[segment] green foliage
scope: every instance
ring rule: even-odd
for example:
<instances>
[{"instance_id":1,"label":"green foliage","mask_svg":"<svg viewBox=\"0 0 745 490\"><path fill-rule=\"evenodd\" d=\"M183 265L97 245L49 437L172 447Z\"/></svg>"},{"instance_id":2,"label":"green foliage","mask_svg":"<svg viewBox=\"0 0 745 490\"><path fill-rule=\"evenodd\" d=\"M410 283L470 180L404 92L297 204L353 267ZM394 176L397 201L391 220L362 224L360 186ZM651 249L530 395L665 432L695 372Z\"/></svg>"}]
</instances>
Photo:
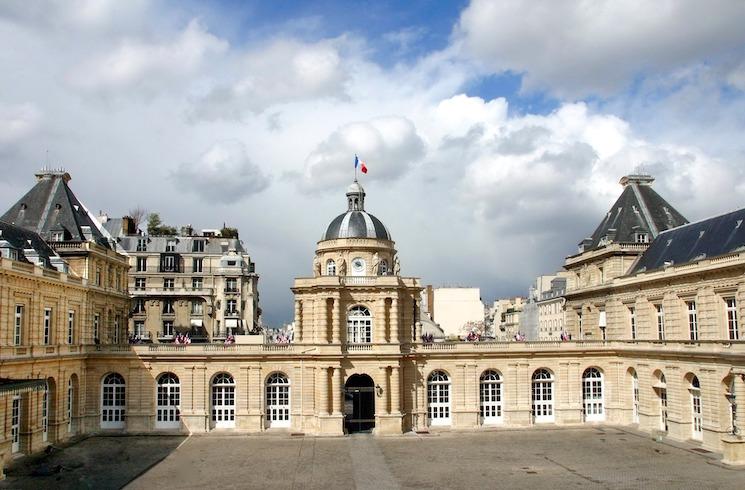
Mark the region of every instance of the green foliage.
<instances>
[{"instance_id":1,"label":"green foliage","mask_svg":"<svg viewBox=\"0 0 745 490\"><path fill-rule=\"evenodd\" d=\"M236 228L224 226L220 231L221 236L224 238L233 238L237 239L239 237L238 234L238 229Z\"/></svg>"},{"instance_id":2,"label":"green foliage","mask_svg":"<svg viewBox=\"0 0 745 490\"><path fill-rule=\"evenodd\" d=\"M148 234L152 236L174 236L178 234L177 229L174 227L163 224L161 219L158 213L150 213L147 218L148 222L147 227Z\"/></svg>"}]
</instances>

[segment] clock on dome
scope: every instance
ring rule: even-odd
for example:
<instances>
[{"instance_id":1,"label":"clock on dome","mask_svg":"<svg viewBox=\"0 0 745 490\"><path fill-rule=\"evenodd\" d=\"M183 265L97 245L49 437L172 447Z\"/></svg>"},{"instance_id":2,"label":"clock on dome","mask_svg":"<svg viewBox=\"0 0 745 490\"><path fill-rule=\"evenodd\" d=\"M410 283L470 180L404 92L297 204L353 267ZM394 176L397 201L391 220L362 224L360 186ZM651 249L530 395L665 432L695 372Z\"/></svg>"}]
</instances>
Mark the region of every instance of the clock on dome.
<instances>
[{"instance_id":1,"label":"clock on dome","mask_svg":"<svg viewBox=\"0 0 745 490\"><path fill-rule=\"evenodd\" d=\"M366 266L365 260L359 257L356 257L352 259L351 263L352 275L361 276L365 274Z\"/></svg>"}]
</instances>

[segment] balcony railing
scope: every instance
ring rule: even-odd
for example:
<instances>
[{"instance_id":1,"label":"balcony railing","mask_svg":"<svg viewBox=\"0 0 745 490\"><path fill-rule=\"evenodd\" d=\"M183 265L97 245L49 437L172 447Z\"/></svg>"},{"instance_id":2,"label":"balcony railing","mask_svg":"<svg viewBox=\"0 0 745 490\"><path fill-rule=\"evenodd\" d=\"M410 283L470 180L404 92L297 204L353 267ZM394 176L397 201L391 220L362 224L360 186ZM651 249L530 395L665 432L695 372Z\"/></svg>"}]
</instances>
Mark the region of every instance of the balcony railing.
<instances>
[{"instance_id":1,"label":"balcony railing","mask_svg":"<svg viewBox=\"0 0 745 490\"><path fill-rule=\"evenodd\" d=\"M236 287L227 287L224 289L224 293L227 294L239 294L240 292L240 290Z\"/></svg>"},{"instance_id":2,"label":"balcony railing","mask_svg":"<svg viewBox=\"0 0 745 490\"><path fill-rule=\"evenodd\" d=\"M240 311L238 310L226 310L224 314L224 317L227 318L239 318L240 316Z\"/></svg>"}]
</instances>

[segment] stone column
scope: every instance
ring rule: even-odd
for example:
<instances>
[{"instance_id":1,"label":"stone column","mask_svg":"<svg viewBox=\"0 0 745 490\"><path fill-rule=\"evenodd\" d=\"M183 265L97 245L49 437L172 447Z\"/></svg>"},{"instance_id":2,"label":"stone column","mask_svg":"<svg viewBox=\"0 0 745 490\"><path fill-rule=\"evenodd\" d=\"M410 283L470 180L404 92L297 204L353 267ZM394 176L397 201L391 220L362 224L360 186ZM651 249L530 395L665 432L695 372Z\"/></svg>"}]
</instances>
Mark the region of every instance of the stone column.
<instances>
[{"instance_id":1,"label":"stone column","mask_svg":"<svg viewBox=\"0 0 745 490\"><path fill-rule=\"evenodd\" d=\"M341 328L339 320L339 305L340 301L338 297L331 297L331 323L332 339L332 343L336 344L340 344L340 332Z\"/></svg>"},{"instance_id":2,"label":"stone column","mask_svg":"<svg viewBox=\"0 0 745 490\"><path fill-rule=\"evenodd\" d=\"M342 391L341 387L342 383L342 369L339 367L333 367L332 391L333 411L333 415L342 415Z\"/></svg>"},{"instance_id":3,"label":"stone column","mask_svg":"<svg viewBox=\"0 0 745 490\"><path fill-rule=\"evenodd\" d=\"M398 302L398 298L394 297L391 301L390 320L391 329L390 336L390 342L395 343L400 342L399 335L399 325L400 321L399 314Z\"/></svg>"},{"instance_id":4,"label":"stone column","mask_svg":"<svg viewBox=\"0 0 745 490\"><path fill-rule=\"evenodd\" d=\"M386 338L385 332L386 328L385 316L386 306L385 304L386 298L379 298L375 304L374 330L373 341L375 343L384 343Z\"/></svg>"},{"instance_id":5,"label":"stone column","mask_svg":"<svg viewBox=\"0 0 745 490\"><path fill-rule=\"evenodd\" d=\"M328 367L320 367L318 373L318 384L320 396L319 411L319 415L329 415L329 390Z\"/></svg>"},{"instance_id":6,"label":"stone column","mask_svg":"<svg viewBox=\"0 0 745 490\"><path fill-rule=\"evenodd\" d=\"M380 409L375 411L380 415L387 415L390 413L389 406L389 402L391 394L390 383L388 376L388 367L379 367L379 384L383 390L383 395L380 399L379 408Z\"/></svg>"},{"instance_id":7,"label":"stone column","mask_svg":"<svg viewBox=\"0 0 745 490\"><path fill-rule=\"evenodd\" d=\"M297 342L301 342L303 340L303 336L302 306L302 300L295 300L295 310L294 314L295 320L295 336L294 340Z\"/></svg>"},{"instance_id":8,"label":"stone column","mask_svg":"<svg viewBox=\"0 0 745 490\"><path fill-rule=\"evenodd\" d=\"M733 372L734 380L734 391L736 407L735 412L735 424L738 430L738 433L742 436L745 432L745 370Z\"/></svg>"},{"instance_id":9,"label":"stone column","mask_svg":"<svg viewBox=\"0 0 745 490\"><path fill-rule=\"evenodd\" d=\"M395 414L401 414L400 397L400 392L401 388L400 381L400 366L391 366L391 378L390 382L391 388L391 412Z\"/></svg>"},{"instance_id":10,"label":"stone column","mask_svg":"<svg viewBox=\"0 0 745 490\"><path fill-rule=\"evenodd\" d=\"M745 432L745 371L741 370L733 371L733 393L735 397L736 408L735 411L735 425L739 431L737 435L732 434L722 437L723 453L722 463L739 466L745 464L745 438L743 435Z\"/></svg>"}]
</instances>

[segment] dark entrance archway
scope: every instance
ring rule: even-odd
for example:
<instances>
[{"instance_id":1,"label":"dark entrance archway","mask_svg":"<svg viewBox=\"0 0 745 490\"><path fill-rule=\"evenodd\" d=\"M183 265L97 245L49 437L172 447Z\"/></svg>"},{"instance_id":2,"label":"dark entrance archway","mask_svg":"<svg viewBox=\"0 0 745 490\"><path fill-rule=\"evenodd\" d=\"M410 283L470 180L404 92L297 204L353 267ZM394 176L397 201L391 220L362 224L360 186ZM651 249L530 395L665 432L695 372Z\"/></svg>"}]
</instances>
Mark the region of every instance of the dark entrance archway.
<instances>
[{"instance_id":1,"label":"dark entrance archway","mask_svg":"<svg viewBox=\"0 0 745 490\"><path fill-rule=\"evenodd\" d=\"M345 385L345 404L344 408L345 418L345 425L347 433L368 432L372 431L375 425L375 388L373 380L370 376L363 374L354 374L347 381Z\"/></svg>"}]
</instances>

